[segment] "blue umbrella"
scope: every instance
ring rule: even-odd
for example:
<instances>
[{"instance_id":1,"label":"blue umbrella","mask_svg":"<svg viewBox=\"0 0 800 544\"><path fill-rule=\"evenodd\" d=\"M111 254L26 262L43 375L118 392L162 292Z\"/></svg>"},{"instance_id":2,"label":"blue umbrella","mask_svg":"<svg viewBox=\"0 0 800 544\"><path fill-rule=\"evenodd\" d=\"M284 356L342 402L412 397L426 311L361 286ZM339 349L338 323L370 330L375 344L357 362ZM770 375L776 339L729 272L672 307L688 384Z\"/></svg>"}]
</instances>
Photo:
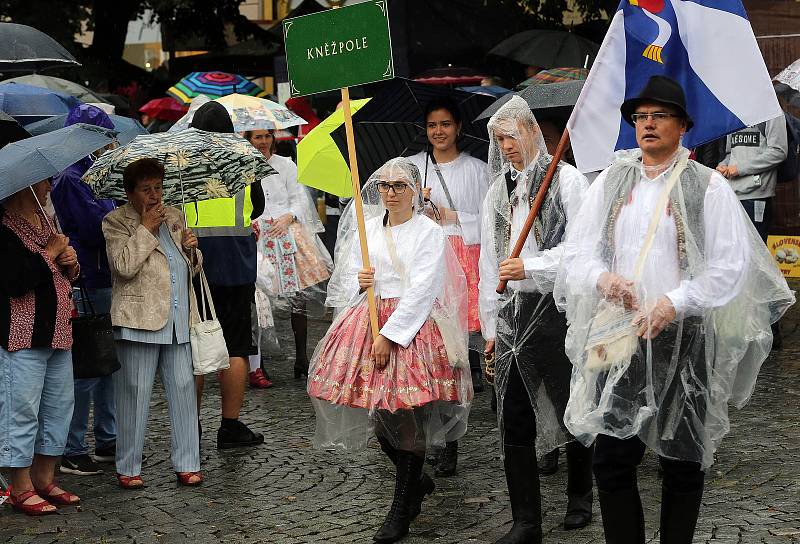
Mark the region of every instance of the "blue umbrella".
<instances>
[{"instance_id":1,"label":"blue umbrella","mask_svg":"<svg viewBox=\"0 0 800 544\"><path fill-rule=\"evenodd\" d=\"M256 84L240 75L221 72L192 72L167 90L167 94L171 96L183 104L189 105L193 99L203 93L213 99L232 94L239 94L260 97L264 97L268 94Z\"/></svg>"},{"instance_id":2,"label":"blue umbrella","mask_svg":"<svg viewBox=\"0 0 800 544\"><path fill-rule=\"evenodd\" d=\"M467 92L478 94L482 94L493 97L498 98L511 92L511 90L503 87L497 86L467 86L463 87L460 87L457 89Z\"/></svg>"},{"instance_id":3,"label":"blue umbrella","mask_svg":"<svg viewBox=\"0 0 800 544\"><path fill-rule=\"evenodd\" d=\"M111 114L109 116L114 126L114 130L118 132L117 137L118 142L123 146L132 141L137 136L149 133L137 120L122 116ZM61 115L53 116L30 124L25 127L32 135L38 135L47 133L64 127L65 122L67 118L67 113Z\"/></svg>"},{"instance_id":4,"label":"blue umbrella","mask_svg":"<svg viewBox=\"0 0 800 544\"><path fill-rule=\"evenodd\" d=\"M0 110L15 118L24 125L54 115L67 114L72 108L81 104L79 100L69 95L48 89L17 83L5 83L0 85Z\"/></svg>"},{"instance_id":5,"label":"blue umbrella","mask_svg":"<svg viewBox=\"0 0 800 544\"><path fill-rule=\"evenodd\" d=\"M0 200L43 180L52 177L91 153L113 142L114 132L103 128L79 123L68 127L8 144L0 150Z\"/></svg>"}]
</instances>

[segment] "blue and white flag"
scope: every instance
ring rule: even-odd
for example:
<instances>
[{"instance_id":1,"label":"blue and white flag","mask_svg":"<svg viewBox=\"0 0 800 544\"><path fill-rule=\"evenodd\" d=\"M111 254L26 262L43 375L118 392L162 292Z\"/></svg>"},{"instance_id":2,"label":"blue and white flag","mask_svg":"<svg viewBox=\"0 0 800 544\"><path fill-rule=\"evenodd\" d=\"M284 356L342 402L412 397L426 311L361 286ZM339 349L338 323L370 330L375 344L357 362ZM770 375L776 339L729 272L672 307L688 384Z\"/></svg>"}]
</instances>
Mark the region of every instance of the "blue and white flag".
<instances>
[{"instance_id":1,"label":"blue and white flag","mask_svg":"<svg viewBox=\"0 0 800 544\"><path fill-rule=\"evenodd\" d=\"M741 0L622 0L615 15L568 124L572 146L579 170L587 172L605 169L612 161L614 150L637 148L634 129L621 118L620 107L624 100L637 96L652 75L666 75L678 81L686 92L688 112L696 124L684 137L683 146L691 148L735 131L782 115L769 75Z\"/></svg>"}]
</instances>

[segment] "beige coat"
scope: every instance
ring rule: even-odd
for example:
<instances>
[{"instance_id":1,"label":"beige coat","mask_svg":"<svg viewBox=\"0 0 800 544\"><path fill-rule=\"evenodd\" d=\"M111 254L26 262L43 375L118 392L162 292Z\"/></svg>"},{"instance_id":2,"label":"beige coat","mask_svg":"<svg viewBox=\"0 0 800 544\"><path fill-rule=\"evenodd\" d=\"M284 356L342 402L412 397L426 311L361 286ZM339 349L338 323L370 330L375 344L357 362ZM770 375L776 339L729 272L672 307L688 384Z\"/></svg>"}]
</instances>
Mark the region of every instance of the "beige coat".
<instances>
[{"instance_id":1,"label":"beige coat","mask_svg":"<svg viewBox=\"0 0 800 544\"><path fill-rule=\"evenodd\" d=\"M112 294L111 317L113 325L156 332L166 325L170 311L170 276L167 256L160 246L158 238L142 225L140 215L129 203L107 214L102 223L102 230L105 238L113 285ZM184 220L181 211L172 207L166 207L166 225L194 275L199 272L202 261L201 251L196 250L197 263L192 267L181 244L182 231L184 227ZM200 321L194 289L189 288L190 326Z\"/></svg>"}]
</instances>

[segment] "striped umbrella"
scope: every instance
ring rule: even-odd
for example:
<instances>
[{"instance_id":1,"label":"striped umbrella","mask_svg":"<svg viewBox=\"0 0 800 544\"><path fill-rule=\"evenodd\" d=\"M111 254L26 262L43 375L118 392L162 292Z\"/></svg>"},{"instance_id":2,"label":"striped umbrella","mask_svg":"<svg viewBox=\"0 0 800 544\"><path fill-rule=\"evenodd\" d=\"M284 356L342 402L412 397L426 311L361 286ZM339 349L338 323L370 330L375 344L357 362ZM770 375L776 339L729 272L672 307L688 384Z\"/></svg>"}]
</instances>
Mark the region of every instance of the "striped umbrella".
<instances>
[{"instance_id":1,"label":"striped umbrella","mask_svg":"<svg viewBox=\"0 0 800 544\"><path fill-rule=\"evenodd\" d=\"M524 81L518 85L518 89L530 86L535 84L550 83L557 83L569 81L573 81L586 80L588 76L589 70L585 68L564 67L554 68L546 70L542 70L532 77Z\"/></svg>"},{"instance_id":2,"label":"striped umbrella","mask_svg":"<svg viewBox=\"0 0 800 544\"><path fill-rule=\"evenodd\" d=\"M98 158L84 175L82 179L91 186L98 198L127 199L123 184L123 173L126 166L141 158L153 158L161 161L165 168L163 201L168 205L177 205L187 201L196 201L215 198L229 198L247 185L275 173L263 155L239 134L208 132L192 128L175 133L162 133L138 136L128 145L106 152Z\"/></svg>"},{"instance_id":3,"label":"striped umbrella","mask_svg":"<svg viewBox=\"0 0 800 544\"><path fill-rule=\"evenodd\" d=\"M195 97L201 94L206 95L213 99L236 93L259 97L263 97L268 94L256 84L242 76L223 72L192 72L167 90L168 94L184 104L189 105Z\"/></svg>"}]
</instances>

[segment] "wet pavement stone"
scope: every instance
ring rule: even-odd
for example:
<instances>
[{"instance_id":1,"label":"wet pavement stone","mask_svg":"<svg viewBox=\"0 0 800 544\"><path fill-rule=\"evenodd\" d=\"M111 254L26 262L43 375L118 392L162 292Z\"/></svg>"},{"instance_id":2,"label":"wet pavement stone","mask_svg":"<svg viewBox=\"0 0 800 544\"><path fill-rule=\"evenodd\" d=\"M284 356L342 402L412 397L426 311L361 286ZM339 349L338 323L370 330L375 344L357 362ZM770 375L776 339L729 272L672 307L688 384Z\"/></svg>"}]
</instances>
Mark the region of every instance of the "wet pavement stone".
<instances>
[{"instance_id":1,"label":"wet pavement stone","mask_svg":"<svg viewBox=\"0 0 800 544\"><path fill-rule=\"evenodd\" d=\"M315 423L303 380L292 379L294 348L288 320L277 320L281 349L271 349L266 364L276 386L268 390L248 390L241 420L266 436L263 447L218 451L215 446L220 403L217 379L207 377L202 414L203 434L201 457L205 483L199 488L178 487L169 457L170 437L166 403L160 383L155 387L145 448L144 490L126 491L117 486L112 465L104 465L106 473L94 476L59 475L64 487L82 496L81 508L61 508L60 515L31 518L0 507L0 543L19 544L81 543L190 544L218 543L333 544L368 543L382 522L393 494L393 469L374 443L367 451L351 454L316 451L310 445ZM716 464L709 471L695 542L721 544L800 543L800 309L793 309L783 322L784 350L775 353L765 362L752 401L741 412L731 408L731 430L718 451ZM458 475L436 479L437 490L426 501L404 544L491 544L510 527L511 513L498 446L497 426L487 392L476 394L468 433L460 443ZM595 501L595 519L583 530L565 532L561 527L566 501L566 458L562 454L558 473L542 478L545 544L587 544L604 542L599 507ZM657 543L660 489L656 457L648 451L639 473L649 542ZM310 340L317 341L328 327L324 320L310 320Z\"/></svg>"}]
</instances>

